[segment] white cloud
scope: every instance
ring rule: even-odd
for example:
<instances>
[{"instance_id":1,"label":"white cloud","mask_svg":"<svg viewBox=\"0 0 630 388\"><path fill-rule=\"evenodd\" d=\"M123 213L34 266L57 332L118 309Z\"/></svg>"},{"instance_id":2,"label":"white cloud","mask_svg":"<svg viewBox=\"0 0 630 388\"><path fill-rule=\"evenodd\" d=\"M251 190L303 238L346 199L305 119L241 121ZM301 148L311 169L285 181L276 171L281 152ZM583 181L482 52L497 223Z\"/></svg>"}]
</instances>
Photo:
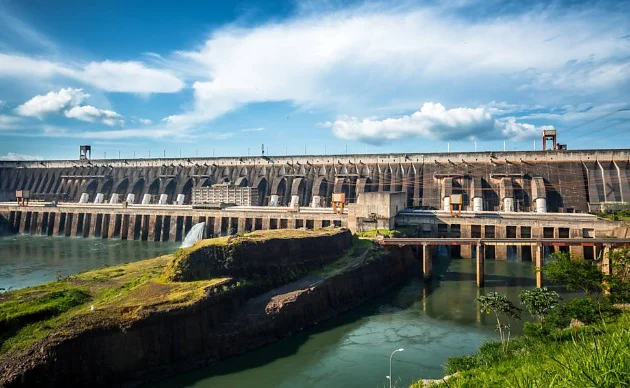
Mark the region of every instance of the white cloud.
<instances>
[{"instance_id":1,"label":"white cloud","mask_svg":"<svg viewBox=\"0 0 630 388\"><path fill-rule=\"evenodd\" d=\"M167 117L166 122L175 127L191 127L216 118L249 103L264 102L288 102L302 106L326 106L345 111L385 105L405 94L416 100L422 92L426 97L449 90L454 99L484 92L491 99L498 93L517 93L516 87L525 83L544 86L549 91L566 88L570 85L584 93L601 92L628 80L627 62L630 46L618 38L628 33L621 16L581 10L548 8L518 15L508 14L495 18L461 18L447 8L428 8L383 10L371 5L325 14L312 14L287 21L252 27L229 26L216 30L200 49L177 54L182 69L193 69L195 106L190 111ZM572 61L588 64L588 71L571 65ZM584 82L574 82L582 76Z\"/></svg>"},{"instance_id":2,"label":"white cloud","mask_svg":"<svg viewBox=\"0 0 630 388\"><path fill-rule=\"evenodd\" d=\"M0 112L6 105L6 101L2 100L0 100Z\"/></svg>"},{"instance_id":3,"label":"white cloud","mask_svg":"<svg viewBox=\"0 0 630 388\"><path fill-rule=\"evenodd\" d=\"M84 106L76 106L72 108L64 113L66 117L88 122L100 122L110 126L119 125L124 124L123 116L110 110L104 110L96 108L90 105L86 105Z\"/></svg>"},{"instance_id":4,"label":"white cloud","mask_svg":"<svg viewBox=\"0 0 630 388\"><path fill-rule=\"evenodd\" d=\"M241 130L241 132L258 132L263 131L266 129L263 127L259 127L255 128L246 128Z\"/></svg>"},{"instance_id":5,"label":"white cloud","mask_svg":"<svg viewBox=\"0 0 630 388\"><path fill-rule=\"evenodd\" d=\"M140 123L144 125L148 125L152 124L152 120L143 118L139 118L138 121Z\"/></svg>"},{"instance_id":6,"label":"white cloud","mask_svg":"<svg viewBox=\"0 0 630 388\"><path fill-rule=\"evenodd\" d=\"M13 54L6 54L0 53L0 77L20 77L29 79L38 78L51 78L55 76L61 76L76 80L109 92L150 93L172 93L180 91L185 85L178 77L168 70L150 68L139 62L130 61L122 62L109 61L84 63L65 63Z\"/></svg>"},{"instance_id":7,"label":"white cloud","mask_svg":"<svg viewBox=\"0 0 630 388\"><path fill-rule=\"evenodd\" d=\"M8 115L4 115L0 114L0 129L14 129L16 124L22 120L18 117Z\"/></svg>"},{"instance_id":8,"label":"white cloud","mask_svg":"<svg viewBox=\"0 0 630 388\"><path fill-rule=\"evenodd\" d=\"M82 89L65 88L55 92L52 91L45 95L39 95L34 97L25 103L16 108L16 112L23 116L37 117L37 118L41 119L49 114L57 114L67 109L78 105L90 96L88 94L84 93Z\"/></svg>"},{"instance_id":9,"label":"white cloud","mask_svg":"<svg viewBox=\"0 0 630 388\"><path fill-rule=\"evenodd\" d=\"M20 153L9 152L5 155L0 155L0 160L3 161L31 161L35 160L37 161L42 160L44 159L40 156L34 155L20 154Z\"/></svg>"},{"instance_id":10,"label":"white cloud","mask_svg":"<svg viewBox=\"0 0 630 388\"><path fill-rule=\"evenodd\" d=\"M50 92L45 95L39 95L34 97L25 103L17 107L14 111L23 116L37 117L42 120L46 115L53 114L64 114L66 117L88 122L99 122L111 126L124 124L124 120L123 116L113 111L100 109L90 105L79 105L91 95L85 93L80 89L65 88L55 92Z\"/></svg>"},{"instance_id":11,"label":"white cloud","mask_svg":"<svg viewBox=\"0 0 630 388\"><path fill-rule=\"evenodd\" d=\"M504 139L508 138L518 140L540 136L542 128L530 124L518 123L514 117L499 119L494 118L491 112L486 107L470 108L464 107L449 109L438 103L427 102L417 111L410 115L394 118L377 119L373 118L359 119L355 117L342 116L333 122L326 123L337 137L349 140L356 140L371 143L381 143L388 140L417 137L440 140ZM552 127L543 127L547 129Z\"/></svg>"}]
</instances>

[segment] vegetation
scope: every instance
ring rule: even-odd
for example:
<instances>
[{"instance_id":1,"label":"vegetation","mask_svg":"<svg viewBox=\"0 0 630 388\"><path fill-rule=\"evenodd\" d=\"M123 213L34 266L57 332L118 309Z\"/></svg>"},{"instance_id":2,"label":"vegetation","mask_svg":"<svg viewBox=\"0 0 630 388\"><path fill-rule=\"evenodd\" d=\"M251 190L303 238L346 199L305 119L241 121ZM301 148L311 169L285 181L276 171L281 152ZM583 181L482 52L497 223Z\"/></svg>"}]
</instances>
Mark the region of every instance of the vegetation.
<instances>
[{"instance_id":1,"label":"vegetation","mask_svg":"<svg viewBox=\"0 0 630 388\"><path fill-rule=\"evenodd\" d=\"M511 328L510 319L520 319L520 314L521 310L517 307L504 295L495 292L491 292L486 295L479 296L477 299L480 305L480 309L482 313L495 315L497 323L496 327L499 333L503 351L507 350L510 339Z\"/></svg>"},{"instance_id":2,"label":"vegetation","mask_svg":"<svg viewBox=\"0 0 630 388\"><path fill-rule=\"evenodd\" d=\"M382 237L389 238L412 237L420 237L419 228L409 227L398 227L400 228L390 230L388 229L376 229L363 232L359 232L357 235L363 238L373 238Z\"/></svg>"},{"instance_id":3,"label":"vegetation","mask_svg":"<svg viewBox=\"0 0 630 388\"><path fill-rule=\"evenodd\" d=\"M605 218L615 221L630 221L630 204L626 203L621 203L619 204L612 204L606 205L599 213L595 213L600 217Z\"/></svg>"},{"instance_id":4,"label":"vegetation","mask_svg":"<svg viewBox=\"0 0 630 388\"><path fill-rule=\"evenodd\" d=\"M630 386L630 312L623 312L611 302L628 299L628 274L630 262L627 249L619 249L610 253L612 271L610 275L602 274L596 263L589 263L562 253L554 253L544 269L547 278L562 285L569 290L581 290L584 297L561 304L557 293L546 289L524 290L520 295L520 302L534 318L536 322L525 322L524 335L512 340L508 349L502 334L500 342L487 342L473 355L450 358L445 366L446 374L460 373L436 385L451 387L611 387ZM517 309L504 295L490 293L478 298L483 312L497 314L497 327L501 328L503 324L496 312L505 311L504 316L510 316ZM422 387L424 383L418 382L411 387Z\"/></svg>"},{"instance_id":5,"label":"vegetation","mask_svg":"<svg viewBox=\"0 0 630 388\"><path fill-rule=\"evenodd\" d=\"M150 313L189 305L207 296L209 292L224 291L223 287L234 288L237 284L229 278L220 278L188 283L170 283L162 281L160 277L164 267L173 257L169 255L113 267L108 267L76 275L59 281L0 294L0 355L24 348L38 340L50 335L60 338L74 335L86 329L111 325L123 326Z\"/></svg>"}]
</instances>

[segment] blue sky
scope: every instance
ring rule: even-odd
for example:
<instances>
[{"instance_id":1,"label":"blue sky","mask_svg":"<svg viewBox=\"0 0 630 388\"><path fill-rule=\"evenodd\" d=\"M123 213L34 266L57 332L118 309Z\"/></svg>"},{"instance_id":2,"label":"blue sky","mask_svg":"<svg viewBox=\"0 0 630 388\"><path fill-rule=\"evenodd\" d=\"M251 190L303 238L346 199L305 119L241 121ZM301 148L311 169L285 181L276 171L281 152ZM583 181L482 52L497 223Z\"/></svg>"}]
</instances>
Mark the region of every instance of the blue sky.
<instances>
[{"instance_id":1,"label":"blue sky","mask_svg":"<svg viewBox=\"0 0 630 388\"><path fill-rule=\"evenodd\" d=\"M543 128L556 128L560 143L568 143L570 149L630 147L630 1L577 2L520 2L463 0L438 2L249 1L88 1L0 0L0 160L77 158L79 144L92 144L94 157L144 157L200 156L257 155L264 143L268 154L356 153L423 152L470 151L504 149L532 150Z\"/></svg>"}]
</instances>

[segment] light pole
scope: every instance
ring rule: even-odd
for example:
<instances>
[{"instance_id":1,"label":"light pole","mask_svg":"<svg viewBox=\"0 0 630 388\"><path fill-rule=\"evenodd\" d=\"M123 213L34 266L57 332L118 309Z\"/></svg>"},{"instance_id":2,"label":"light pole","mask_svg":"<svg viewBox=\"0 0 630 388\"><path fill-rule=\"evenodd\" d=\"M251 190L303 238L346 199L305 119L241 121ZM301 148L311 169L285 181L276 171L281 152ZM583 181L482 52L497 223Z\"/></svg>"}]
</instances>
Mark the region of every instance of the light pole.
<instances>
[{"instance_id":1,"label":"light pole","mask_svg":"<svg viewBox=\"0 0 630 388\"><path fill-rule=\"evenodd\" d=\"M392 374L392 361L393 355L397 352L401 352L405 350L403 348L399 348L399 349L393 351L390 357L389 369L390 371L388 376L386 376L389 380L389 384L390 388L392 387L392 379L393 381Z\"/></svg>"}]
</instances>

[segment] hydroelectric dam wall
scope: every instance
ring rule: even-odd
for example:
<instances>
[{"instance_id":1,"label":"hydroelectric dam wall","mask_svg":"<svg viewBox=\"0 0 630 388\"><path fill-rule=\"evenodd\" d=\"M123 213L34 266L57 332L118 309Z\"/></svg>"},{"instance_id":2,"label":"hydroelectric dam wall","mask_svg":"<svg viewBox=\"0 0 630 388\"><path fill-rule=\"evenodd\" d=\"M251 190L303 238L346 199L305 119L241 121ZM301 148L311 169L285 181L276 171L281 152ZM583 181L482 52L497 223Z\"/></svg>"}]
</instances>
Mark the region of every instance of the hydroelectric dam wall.
<instances>
[{"instance_id":1,"label":"hydroelectric dam wall","mask_svg":"<svg viewBox=\"0 0 630 388\"><path fill-rule=\"evenodd\" d=\"M518 213L583 213L600 210L603 205L630 201L630 150L597 150L565 151L451 153L429 154L270 156L263 157L38 161L0 162L0 208L0 232L163 241L180 241L196 222L206 222L206 236L263 229L314 228L331 225L352 227L369 221L370 215L380 212L378 203L356 203L358 195L365 192L403 193L400 201L383 216L386 224L416 225L423 218L393 217L406 207L438 211L450 210L451 195L461 194L461 211L487 215L485 222L499 225L491 213L510 212L513 224L519 226ZM239 206L220 209L197 208L190 205L192 189L225 183L236 186L258 188L258 206ZM333 193L344 193L350 209L339 214L330 207ZM30 190L32 200L28 206L17 206L15 190ZM431 235L439 236L438 220L427 220L433 224ZM278 197L278 206L269 206L273 195ZM129 194L133 194L134 202L122 204ZM78 203L83 194L87 194L87 203ZM183 195L183 204L174 204L177 197ZM568 221L555 227L572 227ZM166 198L165 202L157 203L159 197ZM149 197L149 203L139 203Z\"/></svg>"}]
</instances>

